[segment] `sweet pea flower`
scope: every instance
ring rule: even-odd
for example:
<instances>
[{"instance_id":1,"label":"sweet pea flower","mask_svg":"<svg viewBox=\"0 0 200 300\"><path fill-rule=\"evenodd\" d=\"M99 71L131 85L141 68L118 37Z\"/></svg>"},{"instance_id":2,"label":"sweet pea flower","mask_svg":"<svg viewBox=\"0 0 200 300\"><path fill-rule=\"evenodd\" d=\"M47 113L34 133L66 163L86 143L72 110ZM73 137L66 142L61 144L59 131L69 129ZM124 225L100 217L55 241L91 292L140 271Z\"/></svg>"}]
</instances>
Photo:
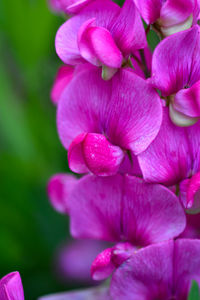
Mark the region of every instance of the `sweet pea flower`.
<instances>
[{"instance_id":1,"label":"sweet pea flower","mask_svg":"<svg viewBox=\"0 0 200 300\"><path fill-rule=\"evenodd\" d=\"M6 276L1 279L0 280L0 299L3 300L24 300L24 295L23 288L20 276L21 275L17 272L13 272L6 275Z\"/></svg>"},{"instance_id":2,"label":"sweet pea flower","mask_svg":"<svg viewBox=\"0 0 200 300\"><path fill-rule=\"evenodd\" d=\"M200 52L200 27L197 25L186 31L175 34L174 35L163 40L157 47L153 55L152 66L152 83L156 88L160 90L163 96L168 98L170 109L170 115L173 122L180 126L189 126L197 122L200 117L200 66L199 62Z\"/></svg>"},{"instance_id":3,"label":"sweet pea flower","mask_svg":"<svg viewBox=\"0 0 200 300\"><path fill-rule=\"evenodd\" d=\"M159 130L162 118L162 107L159 96L153 88L143 79L138 76L128 69L122 69L109 81L102 80L99 69L94 67L75 76L63 93L58 105L57 122L58 130L60 138L64 146L68 151L69 166L72 171L78 173L84 173L91 172L97 175L104 176L116 174L127 158L127 154L133 161L132 154L137 155L146 149L156 136ZM132 165L136 166L135 161Z\"/></svg>"},{"instance_id":4,"label":"sweet pea flower","mask_svg":"<svg viewBox=\"0 0 200 300\"><path fill-rule=\"evenodd\" d=\"M197 17L199 13L199 4L198 0L186 0L188 1L182 0L133 0L137 7L142 17L147 24L154 24L154 28L158 31L164 36L168 36L181 31L188 29L198 21Z\"/></svg>"},{"instance_id":5,"label":"sweet pea flower","mask_svg":"<svg viewBox=\"0 0 200 300\"><path fill-rule=\"evenodd\" d=\"M147 300L158 299L167 300L171 299L182 300L187 300L192 281L193 280L197 281L200 285L200 240L179 239L175 241L172 240L149 246L137 251L124 263L120 266L114 274L111 282L110 291L110 295L111 299L120 300L134 299L135 300Z\"/></svg>"},{"instance_id":6,"label":"sweet pea flower","mask_svg":"<svg viewBox=\"0 0 200 300\"><path fill-rule=\"evenodd\" d=\"M117 70L134 51L145 48L147 45L144 28L138 12L132 0L126 0L122 8L110 0L96 0L89 3L81 12L64 23L57 32L56 39L56 50L58 55L65 64L74 65L79 64L84 62L88 62L94 65L103 67L102 75L104 79L110 79Z\"/></svg>"},{"instance_id":7,"label":"sweet pea flower","mask_svg":"<svg viewBox=\"0 0 200 300\"><path fill-rule=\"evenodd\" d=\"M66 200L68 204L70 220L70 232L74 238L101 240L118 243L115 247L109 248L98 257L94 263L92 269L92 275L94 279L103 279L110 275L114 268L116 267L129 257L135 250L137 246L144 246L166 240L174 237L180 234L185 228L185 215L182 207L177 197L168 189L163 186L155 184L148 184L142 179L132 176L119 174L111 177L97 177L92 175L88 175L78 181L77 184Z\"/></svg>"},{"instance_id":8,"label":"sweet pea flower","mask_svg":"<svg viewBox=\"0 0 200 300\"><path fill-rule=\"evenodd\" d=\"M172 123L169 117L169 109L165 106L163 114L163 121L159 133L156 138L146 150L138 156L138 159L141 170L144 177L145 181L153 183L160 183L169 186L180 184L180 199L185 207L188 209L196 209L200 207L200 199L199 195L200 185L200 154L199 150L200 140L200 122L198 122L194 125L189 127L178 127Z\"/></svg>"},{"instance_id":9,"label":"sweet pea flower","mask_svg":"<svg viewBox=\"0 0 200 300\"><path fill-rule=\"evenodd\" d=\"M49 0L50 7L55 11L58 12L62 12L70 14L75 14L77 13L83 8L90 2L94 0Z\"/></svg>"}]
</instances>

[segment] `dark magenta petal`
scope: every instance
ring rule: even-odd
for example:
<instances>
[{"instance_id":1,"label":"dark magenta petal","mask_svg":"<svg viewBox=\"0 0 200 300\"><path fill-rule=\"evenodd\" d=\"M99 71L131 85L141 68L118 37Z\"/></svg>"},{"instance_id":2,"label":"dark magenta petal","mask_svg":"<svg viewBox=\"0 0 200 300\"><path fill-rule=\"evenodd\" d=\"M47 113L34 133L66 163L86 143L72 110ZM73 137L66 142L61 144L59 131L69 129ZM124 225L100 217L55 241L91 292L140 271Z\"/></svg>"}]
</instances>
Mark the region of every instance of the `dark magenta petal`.
<instances>
[{"instance_id":1,"label":"dark magenta petal","mask_svg":"<svg viewBox=\"0 0 200 300\"><path fill-rule=\"evenodd\" d=\"M0 280L0 299L3 300L24 300L24 295L23 288L20 276L21 275L17 272L12 272L14 273L10 273L4 277Z\"/></svg>"},{"instance_id":2,"label":"dark magenta petal","mask_svg":"<svg viewBox=\"0 0 200 300\"><path fill-rule=\"evenodd\" d=\"M111 248L108 248L101 252L96 258L93 262L91 269L92 278L95 280L100 280L108 278L113 272L117 267L118 267L132 255L138 249L129 243L120 243L115 246Z\"/></svg>"},{"instance_id":3,"label":"dark magenta petal","mask_svg":"<svg viewBox=\"0 0 200 300\"><path fill-rule=\"evenodd\" d=\"M51 91L51 98L54 104L57 104L65 87L67 86L73 77L74 72L74 68L70 66L61 66L56 76L55 81L53 85L53 87Z\"/></svg>"},{"instance_id":4,"label":"dark magenta petal","mask_svg":"<svg viewBox=\"0 0 200 300\"><path fill-rule=\"evenodd\" d=\"M104 287L99 286L101 287L92 288L83 290L68 292L51 295L45 296L38 299L39 300L89 300L87 299L96 300L111 300L109 295L109 291L108 287Z\"/></svg>"},{"instance_id":5,"label":"dark magenta petal","mask_svg":"<svg viewBox=\"0 0 200 300\"><path fill-rule=\"evenodd\" d=\"M180 238L200 239L200 213L196 214L188 214L186 215L187 219L187 224L185 230L181 233Z\"/></svg>"},{"instance_id":6,"label":"dark magenta petal","mask_svg":"<svg viewBox=\"0 0 200 300\"><path fill-rule=\"evenodd\" d=\"M175 237L183 231L185 227L185 214L177 198L173 193L163 186L147 184L141 179L135 177L122 175L115 175L117 176L101 178L103 177L87 176L80 180L76 187L70 195L69 203L70 207L70 216L71 232L74 237L79 238L89 238L120 242L127 241L137 245L145 245Z\"/></svg>"},{"instance_id":7,"label":"dark magenta petal","mask_svg":"<svg viewBox=\"0 0 200 300\"><path fill-rule=\"evenodd\" d=\"M198 62L198 59L200 55L200 39L199 28L197 25L192 28L188 30L175 34L163 40L157 47L153 55L152 68L152 82L157 89L161 90L162 94L166 96L174 94L185 87L190 87L196 82L200 79L200 66Z\"/></svg>"},{"instance_id":8,"label":"dark magenta petal","mask_svg":"<svg viewBox=\"0 0 200 300\"><path fill-rule=\"evenodd\" d=\"M124 4L119 14L113 22L112 26L110 30L113 35L114 38L119 49L121 50L125 57L129 55L135 51L147 47L147 42L144 27L138 11L135 5L133 0L125 0Z\"/></svg>"},{"instance_id":9,"label":"dark magenta petal","mask_svg":"<svg viewBox=\"0 0 200 300\"><path fill-rule=\"evenodd\" d=\"M112 68L120 68L122 63L123 57L114 40L111 34L106 28L100 27L95 26L95 19L90 19L84 23L81 27L79 31L78 38L78 44L81 56L89 62L97 66L101 65L105 65Z\"/></svg>"},{"instance_id":10,"label":"dark magenta petal","mask_svg":"<svg viewBox=\"0 0 200 300\"><path fill-rule=\"evenodd\" d=\"M160 16L160 12L162 5L162 1L160 0L134 0L135 3L142 17L145 21L147 24L151 24L155 22Z\"/></svg>"},{"instance_id":11,"label":"dark magenta petal","mask_svg":"<svg viewBox=\"0 0 200 300\"><path fill-rule=\"evenodd\" d=\"M68 213L68 199L69 195L77 182L77 178L75 176L64 174L57 174L53 176L52 176L49 181L48 183L47 190L49 198L50 201L55 210L61 213Z\"/></svg>"},{"instance_id":12,"label":"dark magenta petal","mask_svg":"<svg viewBox=\"0 0 200 300\"><path fill-rule=\"evenodd\" d=\"M196 213L200 211L200 172L198 172L189 179L187 179L181 182L180 185L180 199L182 202L185 208L195 212L196 210Z\"/></svg>"}]
</instances>

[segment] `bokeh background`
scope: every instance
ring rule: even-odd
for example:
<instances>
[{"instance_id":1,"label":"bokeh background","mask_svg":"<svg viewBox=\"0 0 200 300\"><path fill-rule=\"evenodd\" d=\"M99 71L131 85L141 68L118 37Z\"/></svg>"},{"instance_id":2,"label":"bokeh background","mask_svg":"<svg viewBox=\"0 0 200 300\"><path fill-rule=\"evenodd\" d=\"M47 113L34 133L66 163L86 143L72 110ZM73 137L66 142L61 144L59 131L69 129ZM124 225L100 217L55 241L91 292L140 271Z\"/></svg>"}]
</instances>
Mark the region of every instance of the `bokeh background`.
<instances>
[{"instance_id":1,"label":"bokeh background","mask_svg":"<svg viewBox=\"0 0 200 300\"><path fill-rule=\"evenodd\" d=\"M56 129L56 110L50 100L49 94L58 66L62 64L56 55L54 47L54 40L57 29L64 21L64 16L59 16L50 11L46 0L0 0L0 277L14 270L20 271L23 281L26 299L31 300L43 295L73 288L77 285L67 282L61 282L56 275L53 262L55 252L58 246L69 238L67 218L56 213L49 204L46 193L46 185L50 176L59 172L69 172L67 161L67 154L59 141Z\"/></svg>"}]
</instances>

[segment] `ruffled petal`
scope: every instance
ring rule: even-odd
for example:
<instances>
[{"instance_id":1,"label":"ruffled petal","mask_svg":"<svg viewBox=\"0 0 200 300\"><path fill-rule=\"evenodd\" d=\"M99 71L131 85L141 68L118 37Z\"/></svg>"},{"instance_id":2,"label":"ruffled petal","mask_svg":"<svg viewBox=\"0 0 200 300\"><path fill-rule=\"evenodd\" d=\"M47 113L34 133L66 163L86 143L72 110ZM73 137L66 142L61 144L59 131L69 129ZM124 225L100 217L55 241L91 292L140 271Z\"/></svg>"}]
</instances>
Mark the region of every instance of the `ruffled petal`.
<instances>
[{"instance_id":1,"label":"ruffled petal","mask_svg":"<svg viewBox=\"0 0 200 300\"><path fill-rule=\"evenodd\" d=\"M64 213L62 214L68 213L68 199L69 195L73 189L77 182L77 178L75 176L64 174L57 174L53 176L52 176L49 181L48 183L47 190L49 198L50 201L54 209L60 213Z\"/></svg>"},{"instance_id":2,"label":"ruffled petal","mask_svg":"<svg viewBox=\"0 0 200 300\"><path fill-rule=\"evenodd\" d=\"M81 54L83 58L94 65L99 66L105 65L112 68L120 68L122 63L123 57L114 40L111 34L106 28L100 27L95 26L95 19L90 19L84 23L81 27L79 31L78 38L78 46Z\"/></svg>"},{"instance_id":3,"label":"ruffled petal","mask_svg":"<svg viewBox=\"0 0 200 300\"><path fill-rule=\"evenodd\" d=\"M134 0L126 0L118 16L115 20L112 25L112 27L110 30L119 49L121 50L125 57L130 54L139 49L143 49L143 48L147 47L147 43L146 36L143 24L138 11L133 1Z\"/></svg>"},{"instance_id":4,"label":"ruffled petal","mask_svg":"<svg viewBox=\"0 0 200 300\"><path fill-rule=\"evenodd\" d=\"M51 98L53 103L56 104L57 104L65 87L67 86L73 77L74 72L74 68L70 66L62 66L58 71L58 72L55 79L52 90L51 91Z\"/></svg>"},{"instance_id":5,"label":"ruffled petal","mask_svg":"<svg viewBox=\"0 0 200 300\"><path fill-rule=\"evenodd\" d=\"M3 300L24 300L24 295L22 283L20 276L21 275L17 272L12 272L7 275L0 280L0 299Z\"/></svg>"},{"instance_id":6,"label":"ruffled petal","mask_svg":"<svg viewBox=\"0 0 200 300\"><path fill-rule=\"evenodd\" d=\"M79 238L87 238L100 239L110 241L127 241L140 246L168 239L178 235L185 229L185 214L177 198L173 193L163 186L146 184L143 180L136 177L117 175L116 176L103 178L91 176L87 176L79 181L76 189L71 193L69 202L70 208L70 212L71 232L74 237Z\"/></svg>"},{"instance_id":7,"label":"ruffled petal","mask_svg":"<svg viewBox=\"0 0 200 300\"><path fill-rule=\"evenodd\" d=\"M66 10L68 13L75 14L77 13L87 5L91 0L62 0L63 4L63 6L66 6Z\"/></svg>"},{"instance_id":8,"label":"ruffled petal","mask_svg":"<svg viewBox=\"0 0 200 300\"><path fill-rule=\"evenodd\" d=\"M96 26L104 27L109 30L109 27L113 19L119 11L120 7L111 1L107 0L96 0L88 4L86 8L82 9L80 13L66 21L59 29L57 33L55 43L56 47L56 51L58 55L63 62L67 64L74 65L84 62L85 60L81 57L78 46L78 34L81 27L84 23L90 19L95 18L96 20Z\"/></svg>"},{"instance_id":9,"label":"ruffled petal","mask_svg":"<svg viewBox=\"0 0 200 300\"><path fill-rule=\"evenodd\" d=\"M157 47L153 55L152 68L152 82L154 86L162 92L163 96L166 96L174 94L185 87L190 87L196 82L200 79L200 66L199 62L200 50L200 34L198 25L190 29L173 35L163 40Z\"/></svg>"},{"instance_id":10,"label":"ruffled petal","mask_svg":"<svg viewBox=\"0 0 200 300\"><path fill-rule=\"evenodd\" d=\"M162 107L160 99L156 92L146 81L127 69L121 70L110 81L106 82L101 79L100 70L92 69L76 76L65 90L59 102L57 118L58 130L63 145L67 148L75 137L84 132L104 134L111 144L118 146L122 149L127 150L132 150L135 155L145 150L155 138L160 128L162 117Z\"/></svg>"},{"instance_id":11,"label":"ruffled petal","mask_svg":"<svg viewBox=\"0 0 200 300\"><path fill-rule=\"evenodd\" d=\"M145 21L147 24L151 24L155 22L160 16L160 12L162 5L162 1L160 0L134 0L135 3L142 17Z\"/></svg>"}]
</instances>

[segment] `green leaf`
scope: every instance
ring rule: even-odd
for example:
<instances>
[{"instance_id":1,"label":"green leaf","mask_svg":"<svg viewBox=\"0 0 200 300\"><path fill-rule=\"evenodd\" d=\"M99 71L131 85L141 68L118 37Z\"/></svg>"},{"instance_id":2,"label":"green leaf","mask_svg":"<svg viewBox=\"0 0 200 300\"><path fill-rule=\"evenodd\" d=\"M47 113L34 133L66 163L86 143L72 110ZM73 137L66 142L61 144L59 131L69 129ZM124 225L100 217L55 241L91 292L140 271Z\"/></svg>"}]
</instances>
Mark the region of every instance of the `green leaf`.
<instances>
[{"instance_id":1,"label":"green leaf","mask_svg":"<svg viewBox=\"0 0 200 300\"><path fill-rule=\"evenodd\" d=\"M188 299L189 300L200 300L200 296L198 283L196 281L192 281L192 284Z\"/></svg>"}]
</instances>

